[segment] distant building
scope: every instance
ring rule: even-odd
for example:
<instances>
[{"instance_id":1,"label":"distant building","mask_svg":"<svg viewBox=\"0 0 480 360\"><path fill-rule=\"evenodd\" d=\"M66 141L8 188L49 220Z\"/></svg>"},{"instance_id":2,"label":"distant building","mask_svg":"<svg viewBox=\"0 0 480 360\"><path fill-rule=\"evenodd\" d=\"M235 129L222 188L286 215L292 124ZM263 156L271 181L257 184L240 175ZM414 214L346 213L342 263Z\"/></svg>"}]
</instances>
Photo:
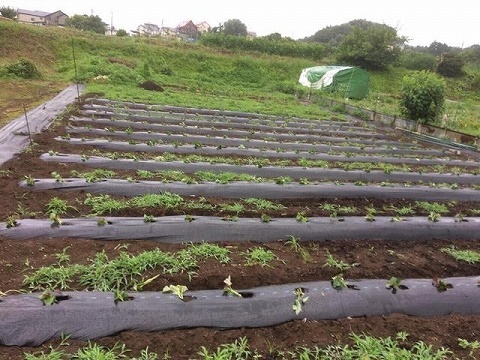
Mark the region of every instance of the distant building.
<instances>
[{"instance_id":1,"label":"distant building","mask_svg":"<svg viewBox=\"0 0 480 360\"><path fill-rule=\"evenodd\" d=\"M197 26L198 32L202 33L209 32L211 30L211 26L205 21L202 22L195 25Z\"/></svg>"},{"instance_id":2,"label":"distant building","mask_svg":"<svg viewBox=\"0 0 480 360\"><path fill-rule=\"evenodd\" d=\"M199 31L197 26L190 20L177 25L177 29L180 35L181 36L186 39L197 39Z\"/></svg>"},{"instance_id":3,"label":"distant building","mask_svg":"<svg viewBox=\"0 0 480 360\"><path fill-rule=\"evenodd\" d=\"M160 30L160 36L169 39L181 39L181 37L180 37L177 29L176 28L166 27L162 27Z\"/></svg>"},{"instance_id":4,"label":"distant building","mask_svg":"<svg viewBox=\"0 0 480 360\"><path fill-rule=\"evenodd\" d=\"M65 22L68 17L65 13L59 10L52 13L41 11L36 10L36 11L21 9L17 9L18 19L17 17L18 22L31 24L45 26L64 26Z\"/></svg>"},{"instance_id":5,"label":"distant building","mask_svg":"<svg viewBox=\"0 0 480 360\"><path fill-rule=\"evenodd\" d=\"M151 23L145 23L143 24L138 26L136 31L133 32L139 34L137 35L151 36L155 36L160 34L160 28L158 25Z\"/></svg>"}]
</instances>

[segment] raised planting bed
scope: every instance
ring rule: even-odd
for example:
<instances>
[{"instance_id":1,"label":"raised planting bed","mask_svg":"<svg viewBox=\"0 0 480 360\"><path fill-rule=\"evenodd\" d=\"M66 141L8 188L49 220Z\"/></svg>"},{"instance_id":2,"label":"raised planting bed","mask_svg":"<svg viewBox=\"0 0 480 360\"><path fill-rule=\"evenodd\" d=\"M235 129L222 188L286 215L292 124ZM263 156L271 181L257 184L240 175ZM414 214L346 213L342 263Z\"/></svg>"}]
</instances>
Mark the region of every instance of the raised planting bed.
<instances>
[{"instance_id":1,"label":"raised planting bed","mask_svg":"<svg viewBox=\"0 0 480 360\"><path fill-rule=\"evenodd\" d=\"M0 236L13 239L24 239L50 237L60 237L83 238L102 240L151 240L169 243L239 241L272 242L282 240L286 240L292 236L303 241L314 241L318 242L329 241L371 239L379 240L384 239L399 241L411 241L415 240L432 241L439 238L480 240L479 218L465 218L460 221L456 218L441 217L432 221L424 217L408 217L396 222L390 217L347 217L335 218L311 217L305 222L289 218L241 218L237 219L187 215L185 216L165 216L146 222L141 218L106 217L102 218L70 218L62 219L60 224L47 220L25 219L16 222L16 226L8 227L6 223L0 223Z\"/></svg>"},{"instance_id":2,"label":"raised planting bed","mask_svg":"<svg viewBox=\"0 0 480 360\"><path fill-rule=\"evenodd\" d=\"M228 137L217 137L197 136L191 135L187 137L181 134L165 134L160 132L132 131L119 131L88 127L72 127L67 128L68 134L79 134L83 137L102 136L100 137L134 140L146 142L158 143L183 144L194 144L196 143L204 145L228 147L246 147L264 149L271 149L275 150L279 148L292 151L303 151L315 153L327 153L354 152L362 154L372 154L396 156L406 155L410 157L441 157L447 155L445 151L430 149L419 149L408 147L387 146L379 147L372 146L366 147L360 143L356 146L350 145L335 145L318 143L283 142L264 140L247 139ZM69 136L63 138L68 140Z\"/></svg>"},{"instance_id":3,"label":"raised planting bed","mask_svg":"<svg viewBox=\"0 0 480 360\"><path fill-rule=\"evenodd\" d=\"M402 281L400 290L386 288L387 280L359 280L347 283L344 289L335 289L332 282L308 282L264 287L242 290L240 296L224 296L224 291L218 290L186 292L183 300L174 295L152 292L128 293L129 301L115 301L114 293L86 292L64 292L58 295L58 303L46 306L41 299L42 294L30 294L2 297L0 304L0 343L5 345L26 346L37 346L53 338L67 335L74 339L88 340L112 335L125 330L146 332L196 327L233 328L274 326L297 319L319 320L371 316L387 316L395 313L421 317L442 316L453 313L462 314L480 314L478 278L447 278L442 280L448 288L443 291L432 285L432 279L407 279Z\"/></svg>"},{"instance_id":4,"label":"raised planting bed","mask_svg":"<svg viewBox=\"0 0 480 360\"><path fill-rule=\"evenodd\" d=\"M129 152L133 151L151 153L160 153L164 152L180 154L190 154L214 156L253 157L257 157L277 159L301 159L316 160L332 162L354 162L377 163L405 164L421 166L433 166L468 167L480 171L480 162L460 160L436 159L430 159L406 157L394 157L350 154L346 155L335 155L304 152L297 151L293 152L284 150L280 147L276 150L252 149L248 147L242 148L217 147L188 144L191 146L184 146L160 144L156 145L141 143L132 144L125 141L118 141L99 139L71 138L67 140L61 138L57 138L58 141L68 141L71 145L93 146L99 149L115 150L122 152Z\"/></svg>"},{"instance_id":5,"label":"raised planting bed","mask_svg":"<svg viewBox=\"0 0 480 360\"><path fill-rule=\"evenodd\" d=\"M208 197L235 198L246 198L250 197L270 199L291 199L340 198L368 198L391 199L413 199L431 201L480 201L480 191L468 188L457 189L445 188L433 188L426 186L404 186L391 184L387 185L367 185L359 186L351 184L337 184L327 183L309 184L291 183L285 184L261 183L242 181L238 181L222 184L211 182L186 184L181 182L170 182L137 180L133 181L120 179L100 179L91 181L77 178L66 178L61 180L51 179L34 179L34 184L28 185L24 179L20 185L36 191L49 190L80 191L109 194L122 195L131 197L146 194L169 192L185 196L191 195Z\"/></svg>"},{"instance_id":6,"label":"raised planting bed","mask_svg":"<svg viewBox=\"0 0 480 360\"><path fill-rule=\"evenodd\" d=\"M152 117L151 111L163 108L171 124L109 119L63 118L34 138L35 144L1 167L0 245L3 253L0 269L0 341L5 344L30 345L46 341L39 352L59 347L61 332L70 333L69 346L82 346L89 337L108 347L118 341L133 349L132 357L139 357L142 348L165 354L165 343L172 358L197 358L200 346L213 347L244 335L262 349L263 358L275 357L270 350L275 347L286 354L297 346L347 344L351 332L403 339L400 346L413 349L418 340L456 350L461 358L468 358L470 350L460 348L458 337L474 343L480 322L477 306L478 293L480 215L476 169L462 168L471 175L450 167L398 166L380 163L368 168L350 161L331 163L336 169L322 168L322 161L287 159L282 150L313 152L320 141L329 141L339 147L330 151L330 143L319 144L327 155L336 156L341 149L359 154L382 146L393 158L398 148L406 158L432 156L442 159L472 161L462 153L449 154L440 148L423 148L392 132L363 127L359 132L384 135L384 140L337 137L326 129L326 136L310 133L308 120L194 109L128 104L124 106L145 110L136 115ZM54 140L81 131L69 125L85 125L91 136L149 141L154 145L175 145L175 140L197 151L191 156L166 153L162 154L103 152L90 145ZM278 149L278 160L234 154L222 157L201 157L199 151L218 146L248 147L250 137L253 149L262 149L261 142ZM10 359L22 359L34 349L2 346L0 354ZM173 294L160 293L164 287L178 284L188 286L186 303ZM236 291L250 295L242 298L223 295L223 280L231 274ZM174 203L148 202L137 195L165 195L168 190ZM100 209L93 204L101 198L120 206ZM304 134L274 133L295 125L304 130ZM225 120L227 129L195 128L202 122L216 126ZM240 130L227 130L231 123L262 127ZM344 128L342 124L313 122L331 130ZM341 291L333 288L333 284L345 284ZM442 202L422 204L419 199ZM164 132L176 124L171 136ZM155 173L162 169L175 170L168 173ZM336 184L316 183L328 179Z\"/></svg>"},{"instance_id":7,"label":"raised planting bed","mask_svg":"<svg viewBox=\"0 0 480 360\"><path fill-rule=\"evenodd\" d=\"M71 154L51 154L41 154L41 160L48 162L83 164L92 167L126 170L147 170L151 171L166 170L177 170L192 173L198 171L208 171L242 173L268 178L287 177L297 180L302 178L314 181L335 180L342 181L385 182L412 182L461 184L462 185L480 185L480 176L469 174L447 174L406 172L394 171L389 172L374 170L368 172L356 170L347 171L342 169L316 168L307 168L296 166L281 167L248 165L234 165L218 163L212 164L204 162L186 163L179 161L163 162L150 160L111 159L106 157Z\"/></svg>"}]
</instances>

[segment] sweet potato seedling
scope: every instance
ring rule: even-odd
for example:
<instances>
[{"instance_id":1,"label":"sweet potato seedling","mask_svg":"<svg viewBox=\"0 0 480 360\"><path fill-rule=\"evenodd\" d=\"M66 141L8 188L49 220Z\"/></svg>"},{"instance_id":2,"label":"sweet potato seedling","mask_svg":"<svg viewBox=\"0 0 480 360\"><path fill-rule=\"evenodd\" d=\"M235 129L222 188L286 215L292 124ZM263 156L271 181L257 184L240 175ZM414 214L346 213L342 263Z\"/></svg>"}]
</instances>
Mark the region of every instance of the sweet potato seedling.
<instances>
[{"instance_id":1,"label":"sweet potato seedling","mask_svg":"<svg viewBox=\"0 0 480 360\"><path fill-rule=\"evenodd\" d=\"M233 296L242 297L242 294L233 288L232 285L231 277L230 275L223 281L225 285L224 287L223 296Z\"/></svg>"},{"instance_id":2,"label":"sweet potato seedling","mask_svg":"<svg viewBox=\"0 0 480 360\"><path fill-rule=\"evenodd\" d=\"M405 290L409 288L401 283L402 280L399 278L395 277L391 277L385 286L387 290L392 290L393 295L394 294L398 291L396 290Z\"/></svg>"}]
</instances>

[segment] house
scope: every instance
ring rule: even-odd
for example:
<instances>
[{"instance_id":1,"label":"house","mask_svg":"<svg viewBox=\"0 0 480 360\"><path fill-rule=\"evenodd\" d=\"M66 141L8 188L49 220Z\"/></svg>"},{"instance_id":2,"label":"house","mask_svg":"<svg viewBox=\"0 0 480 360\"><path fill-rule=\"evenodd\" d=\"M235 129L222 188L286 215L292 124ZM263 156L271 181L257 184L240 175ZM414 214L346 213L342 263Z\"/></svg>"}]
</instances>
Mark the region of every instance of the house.
<instances>
[{"instance_id":1,"label":"house","mask_svg":"<svg viewBox=\"0 0 480 360\"><path fill-rule=\"evenodd\" d=\"M198 32L203 33L210 32L211 28L211 26L205 21L202 22L195 25L197 26Z\"/></svg>"},{"instance_id":2,"label":"house","mask_svg":"<svg viewBox=\"0 0 480 360\"><path fill-rule=\"evenodd\" d=\"M151 23L145 23L137 27L137 31L133 33L138 33L138 35L151 36L155 36L160 34L160 28L158 25Z\"/></svg>"},{"instance_id":3,"label":"house","mask_svg":"<svg viewBox=\"0 0 480 360\"><path fill-rule=\"evenodd\" d=\"M190 20L177 25L177 29L180 36L186 39L197 39L199 31L196 25Z\"/></svg>"},{"instance_id":4,"label":"house","mask_svg":"<svg viewBox=\"0 0 480 360\"><path fill-rule=\"evenodd\" d=\"M160 36L169 39L181 39L181 37L180 37L177 29L176 28L166 27L162 27L160 30Z\"/></svg>"},{"instance_id":5,"label":"house","mask_svg":"<svg viewBox=\"0 0 480 360\"><path fill-rule=\"evenodd\" d=\"M17 17L18 22L31 24L45 26L61 26L65 25L65 22L68 17L69 16L59 10L52 13L42 11L34 10L36 11L21 9L17 9L18 19Z\"/></svg>"}]
</instances>

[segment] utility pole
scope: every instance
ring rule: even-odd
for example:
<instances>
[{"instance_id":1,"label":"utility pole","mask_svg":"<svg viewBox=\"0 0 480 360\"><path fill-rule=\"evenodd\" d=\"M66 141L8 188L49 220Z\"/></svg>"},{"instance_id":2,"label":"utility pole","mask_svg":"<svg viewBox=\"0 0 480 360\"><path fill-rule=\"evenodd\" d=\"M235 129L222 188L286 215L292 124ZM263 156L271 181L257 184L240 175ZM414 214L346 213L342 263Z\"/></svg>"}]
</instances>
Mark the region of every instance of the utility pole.
<instances>
[{"instance_id":1,"label":"utility pole","mask_svg":"<svg viewBox=\"0 0 480 360\"><path fill-rule=\"evenodd\" d=\"M111 12L111 16L110 29L110 36L113 36L113 12Z\"/></svg>"}]
</instances>

